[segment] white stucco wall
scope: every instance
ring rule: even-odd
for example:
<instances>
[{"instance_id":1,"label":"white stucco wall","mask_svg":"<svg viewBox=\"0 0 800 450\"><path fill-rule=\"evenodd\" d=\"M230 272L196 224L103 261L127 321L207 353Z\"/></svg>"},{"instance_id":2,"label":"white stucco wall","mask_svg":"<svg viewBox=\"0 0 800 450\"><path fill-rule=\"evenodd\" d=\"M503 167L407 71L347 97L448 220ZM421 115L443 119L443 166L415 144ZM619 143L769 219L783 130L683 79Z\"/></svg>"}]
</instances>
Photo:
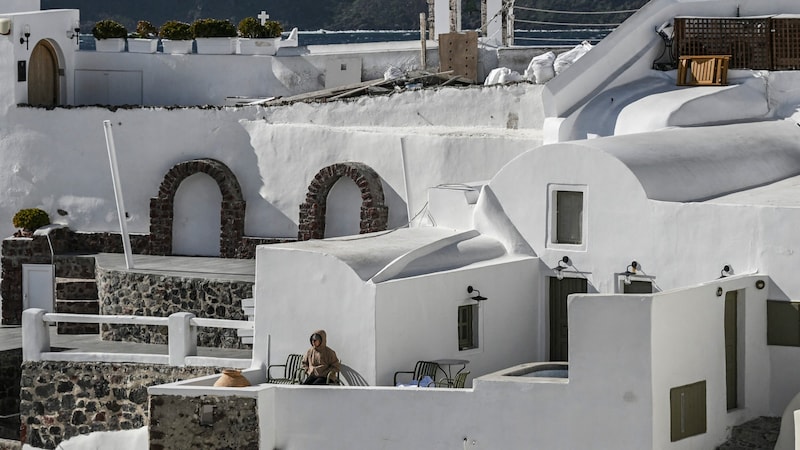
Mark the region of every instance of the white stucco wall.
<instances>
[{"instance_id":1,"label":"white stucco wall","mask_svg":"<svg viewBox=\"0 0 800 450\"><path fill-rule=\"evenodd\" d=\"M543 359L536 345L547 322L542 299L534 294L538 290L539 264L536 258L508 256L501 259L446 272L389 281L377 285L375 303L377 385L392 385L395 371L411 371L418 360L455 359L469 360L466 370L471 371L470 379L508 366ZM478 303L479 313L479 348L459 351L458 340L458 306ZM472 286L489 300L478 302L471 299L466 286ZM408 383L408 374L397 381Z\"/></svg>"},{"instance_id":2,"label":"white stucco wall","mask_svg":"<svg viewBox=\"0 0 800 450\"><path fill-rule=\"evenodd\" d=\"M256 325L253 348L254 364L265 363L269 354L268 364L284 364L288 353L304 354L310 346L309 337L315 330L324 329L327 333L329 346L336 351L342 363L352 368L373 385L375 378L375 348L376 344L374 285L366 283L346 264L332 256L278 246L261 246L257 249L256 270ZM272 374L277 376L279 370Z\"/></svg>"},{"instance_id":3,"label":"white stucco wall","mask_svg":"<svg viewBox=\"0 0 800 450\"><path fill-rule=\"evenodd\" d=\"M508 216L522 235L549 268L555 267L557 261L566 255L572 260L572 266L566 273L580 271L599 292L615 292L618 273L624 272L627 265L634 260L641 262L648 273L646 251L656 237L644 211L649 208L642 187L630 171L617 160L599 152L587 151L579 142L537 148L522 155L504 167L489 184ZM548 229L552 208L551 190L584 189L585 219L584 244L576 245L558 244L551 242ZM545 172L538 172L533 168L547 168ZM542 287L539 295L545 295Z\"/></svg>"},{"instance_id":4,"label":"white stucco wall","mask_svg":"<svg viewBox=\"0 0 800 450\"><path fill-rule=\"evenodd\" d=\"M700 381L706 380L707 419L708 433L676 442L670 447L683 449L710 448L727 438L729 427L759 416L780 414L769 409L770 376L769 371L769 355L766 344L766 290L755 289L755 280L768 278L748 276L717 282L710 282L700 288L675 291L653 297L653 354L652 358L654 449L670 441L669 412L669 389ZM725 292L737 291L739 407L727 412L726 399L724 320ZM718 286L723 288L722 296L716 296Z\"/></svg>"},{"instance_id":5,"label":"white stucco wall","mask_svg":"<svg viewBox=\"0 0 800 450\"><path fill-rule=\"evenodd\" d=\"M277 56L244 55L166 54L162 53L148 54L123 52L113 53L86 51L77 51L74 69L76 78L84 81L77 84L74 104L118 104L135 103L137 99L145 105L155 106L180 105L224 105L226 97L283 97L325 89L326 65L354 58L361 59L362 67L359 81L383 79L383 74L390 65L405 71L420 70L420 46L418 41L394 43L378 52L374 44L354 44L337 52L331 52L331 46L304 46L302 53L296 49L282 49ZM427 52L429 64L438 65L438 50L432 43ZM105 82L113 86L114 92L105 92ZM138 81L134 84L121 82L131 77Z\"/></svg>"},{"instance_id":6,"label":"white stucco wall","mask_svg":"<svg viewBox=\"0 0 800 450\"><path fill-rule=\"evenodd\" d=\"M20 208L41 207L49 213L52 220L82 231L114 231L118 226L102 121L112 121L130 232L149 232L149 199L155 195L165 173L176 164L194 158L215 158L226 164L239 179L247 206L245 234L269 237L296 237L297 209L314 174L328 164L348 160L367 160L389 184L385 186L394 224L406 222L406 198L399 143L402 136L407 136L409 180L416 191L415 205L424 204L424 188L437 183L489 178L500 166L520 152L542 142L534 124L542 121L541 106L537 107L539 86L517 86L508 88L443 89L325 104L304 104L273 108L252 107L242 108L119 109L115 111L93 107L51 110L12 106L13 98L5 97L6 114L0 115L0 125L5 130L0 142L0 152L10 168L0 176L0 185L6 194L0 202L0 215L11 218ZM523 118L532 130L505 131L509 115ZM388 127L355 131L340 127L349 121L350 125L384 123ZM0 223L0 233L8 236L14 231L10 221ZM441 149L437 165L429 165L431 148ZM15 77L8 76L1 84L13 92ZM276 125L296 122L321 124L317 127ZM210 199L200 209L214 208ZM479 122L487 128L467 128ZM211 222L207 226L217 230L220 224ZM436 126L459 126L454 131ZM437 114L439 110L453 111L448 115ZM436 132L416 128L422 124ZM58 208L69 213L65 216L58 215ZM414 126L400 131L392 127ZM241 125L240 120L259 122Z\"/></svg>"}]
</instances>

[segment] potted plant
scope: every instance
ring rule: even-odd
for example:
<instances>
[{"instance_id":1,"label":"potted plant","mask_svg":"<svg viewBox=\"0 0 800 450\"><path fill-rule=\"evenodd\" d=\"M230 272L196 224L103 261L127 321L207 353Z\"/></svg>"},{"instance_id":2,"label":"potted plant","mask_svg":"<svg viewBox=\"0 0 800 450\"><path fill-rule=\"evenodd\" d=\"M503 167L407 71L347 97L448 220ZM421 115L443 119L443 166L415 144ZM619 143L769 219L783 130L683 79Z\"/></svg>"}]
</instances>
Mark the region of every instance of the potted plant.
<instances>
[{"instance_id":1,"label":"potted plant","mask_svg":"<svg viewBox=\"0 0 800 450\"><path fill-rule=\"evenodd\" d=\"M136 53L155 53L157 49L158 39L158 29L148 21L142 20L137 22L136 31L128 36L128 51Z\"/></svg>"},{"instance_id":2,"label":"potted plant","mask_svg":"<svg viewBox=\"0 0 800 450\"><path fill-rule=\"evenodd\" d=\"M191 29L188 23L175 20L171 20L163 24L159 30L159 35L162 39L162 44L164 53L177 54L186 54L192 52L193 38Z\"/></svg>"},{"instance_id":3,"label":"potted plant","mask_svg":"<svg viewBox=\"0 0 800 450\"><path fill-rule=\"evenodd\" d=\"M96 45L96 51L107 52L120 52L125 50L125 39L127 35L127 29L120 23L111 19L106 19L96 22L92 30Z\"/></svg>"},{"instance_id":4,"label":"potted plant","mask_svg":"<svg viewBox=\"0 0 800 450\"><path fill-rule=\"evenodd\" d=\"M236 27L227 19L199 19L191 24L192 34L197 44L197 53L212 54L230 54L234 53L234 39L237 35Z\"/></svg>"},{"instance_id":5,"label":"potted plant","mask_svg":"<svg viewBox=\"0 0 800 450\"><path fill-rule=\"evenodd\" d=\"M239 38L237 42L237 53L246 54L274 55L278 49L283 29L279 22L275 21L267 21L262 25L260 21L254 17L248 17L241 20L238 25L238 30Z\"/></svg>"},{"instance_id":6,"label":"potted plant","mask_svg":"<svg viewBox=\"0 0 800 450\"><path fill-rule=\"evenodd\" d=\"M30 237L36 229L51 223L48 214L44 211L38 208L20 209L13 217L12 222L14 227L19 228L19 231L14 233L14 237Z\"/></svg>"}]
</instances>

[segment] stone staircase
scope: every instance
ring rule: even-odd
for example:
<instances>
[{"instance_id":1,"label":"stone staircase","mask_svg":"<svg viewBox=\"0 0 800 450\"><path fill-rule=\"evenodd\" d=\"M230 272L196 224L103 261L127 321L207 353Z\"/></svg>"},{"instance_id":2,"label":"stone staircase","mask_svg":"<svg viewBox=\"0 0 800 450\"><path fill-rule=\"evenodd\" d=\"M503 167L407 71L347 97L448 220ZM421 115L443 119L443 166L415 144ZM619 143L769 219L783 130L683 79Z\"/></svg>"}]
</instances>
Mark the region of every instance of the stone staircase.
<instances>
[{"instance_id":1,"label":"stone staircase","mask_svg":"<svg viewBox=\"0 0 800 450\"><path fill-rule=\"evenodd\" d=\"M55 294L56 298L55 312L60 313L87 314L99 315L99 299L97 286L95 278L95 261L92 256L70 255L58 255L55 260L56 280ZM63 323L57 323L57 334L99 334L99 324Z\"/></svg>"}]
</instances>

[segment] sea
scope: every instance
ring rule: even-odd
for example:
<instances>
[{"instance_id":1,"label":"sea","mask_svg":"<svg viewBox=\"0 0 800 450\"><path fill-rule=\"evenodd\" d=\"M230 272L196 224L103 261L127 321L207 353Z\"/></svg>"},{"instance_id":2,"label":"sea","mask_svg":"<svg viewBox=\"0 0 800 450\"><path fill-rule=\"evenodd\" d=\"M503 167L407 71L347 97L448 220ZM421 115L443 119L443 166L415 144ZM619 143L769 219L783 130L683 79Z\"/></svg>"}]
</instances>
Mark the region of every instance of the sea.
<instances>
[{"instance_id":1,"label":"sea","mask_svg":"<svg viewBox=\"0 0 800 450\"><path fill-rule=\"evenodd\" d=\"M352 31L336 31L319 30L315 31L298 31L298 46L379 42L394 41L419 41L419 30ZM514 45L521 46L570 47L580 44L583 40L595 45L613 30L609 29L601 29L585 28L587 29L551 30L515 30L515 38ZM94 50L96 46L92 34L80 34L80 50ZM284 33L284 38L288 37L288 33Z\"/></svg>"}]
</instances>

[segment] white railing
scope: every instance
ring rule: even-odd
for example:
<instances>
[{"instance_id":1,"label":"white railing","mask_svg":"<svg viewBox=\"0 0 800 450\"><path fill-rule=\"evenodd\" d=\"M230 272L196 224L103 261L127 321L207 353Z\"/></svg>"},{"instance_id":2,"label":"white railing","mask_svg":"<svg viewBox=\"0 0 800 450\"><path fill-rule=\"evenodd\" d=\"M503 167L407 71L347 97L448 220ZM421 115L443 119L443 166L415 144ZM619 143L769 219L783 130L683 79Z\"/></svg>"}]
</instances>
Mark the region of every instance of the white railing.
<instances>
[{"instance_id":1,"label":"white railing","mask_svg":"<svg viewBox=\"0 0 800 450\"><path fill-rule=\"evenodd\" d=\"M23 311L22 324L22 337L23 357L24 361L81 361L126 362L161 364L176 366L213 366L239 368L249 368L252 359L208 357L197 356L197 328L201 327L246 330L254 330L254 322L220 319L197 318L191 313L185 312L175 313L167 317L120 315L99 315L50 313L36 308ZM168 354L116 353L60 352L51 352L49 324L58 322L65 323L129 324L137 325L168 326Z\"/></svg>"}]
</instances>

